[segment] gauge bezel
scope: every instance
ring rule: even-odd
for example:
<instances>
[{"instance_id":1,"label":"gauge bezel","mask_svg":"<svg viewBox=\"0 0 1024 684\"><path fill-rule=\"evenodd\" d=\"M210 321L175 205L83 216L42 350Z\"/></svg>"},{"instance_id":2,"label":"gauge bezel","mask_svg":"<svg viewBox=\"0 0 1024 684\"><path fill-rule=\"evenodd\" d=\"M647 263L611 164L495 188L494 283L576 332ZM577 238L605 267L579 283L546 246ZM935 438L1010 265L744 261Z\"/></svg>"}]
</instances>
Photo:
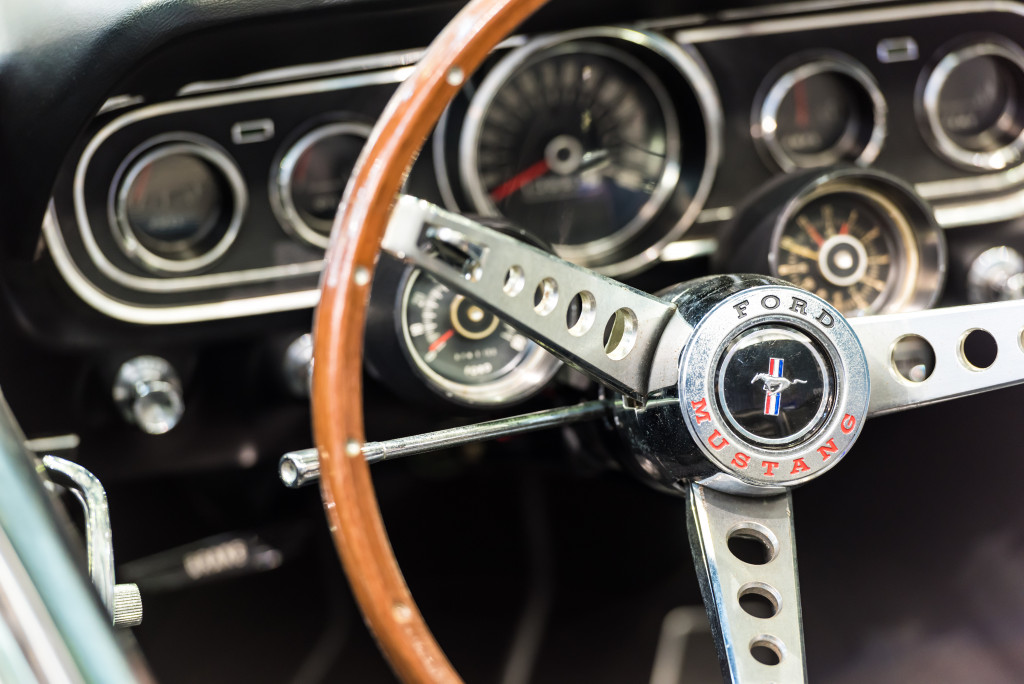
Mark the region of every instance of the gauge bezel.
<instances>
[{"instance_id":1,"label":"gauge bezel","mask_svg":"<svg viewBox=\"0 0 1024 684\"><path fill-rule=\"evenodd\" d=\"M403 353L416 373L430 389L450 400L463 405L479 408L489 408L513 405L534 395L547 385L561 367L563 363L534 342L528 342L533 347L512 370L497 380L473 385L461 383L448 379L433 370L417 352L410 334L407 315L411 293L416 280L424 272L416 268L408 269L400 285L396 321Z\"/></svg>"},{"instance_id":2,"label":"gauge bezel","mask_svg":"<svg viewBox=\"0 0 1024 684\"><path fill-rule=\"evenodd\" d=\"M323 123L309 130L289 145L277 164L273 167L269 187L269 195L271 207L281 226L289 234L308 244L321 249L326 249L331 236L318 232L303 219L294 202L291 184L296 164L303 154L318 143L327 138L344 135L360 138L365 142L369 137L373 127L369 124L361 121L346 120Z\"/></svg>"},{"instance_id":3,"label":"gauge bezel","mask_svg":"<svg viewBox=\"0 0 1024 684\"><path fill-rule=\"evenodd\" d=\"M108 203L109 222L117 245L126 256L147 270L159 274L177 274L196 271L211 265L223 257L237 238L248 203L248 195L245 180L237 165L226 150L207 138L192 133L176 132L153 137L139 145L122 161L113 178ZM133 183L144 168L155 161L178 154L189 154L209 163L222 174L222 179L230 189L232 206L230 218L219 240L201 254L184 259L174 259L159 255L144 246L136 235L127 216L127 198Z\"/></svg>"},{"instance_id":4,"label":"gauge bezel","mask_svg":"<svg viewBox=\"0 0 1024 684\"><path fill-rule=\"evenodd\" d=\"M1022 129L1015 139L999 148L988 152L971 150L961 146L948 134L942 124L939 112L939 100L942 91L953 71L966 62L979 57L995 57L1017 68L1022 82L1024 82L1024 49L1014 43L1000 37L989 37L983 40L947 51L931 68L922 72L919 82L915 109L927 142L938 155L959 166L972 170L1003 171L1019 165L1024 158L1024 106L1020 110L1018 122Z\"/></svg>"},{"instance_id":5,"label":"gauge bezel","mask_svg":"<svg viewBox=\"0 0 1024 684\"><path fill-rule=\"evenodd\" d=\"M753 109L751 129L755 140L763 155L785 172L789 173L797 170L819 168L833 164L846 162L866 167L874 162L882 151L887 133L888 105L876 81L867 68L853 58L841 53L819 53L802 54L794 60L788 60L770 74L760 90ZM795 84L808 78L825 73L834 73L847 77L860 86L871 102L872 113L871 132L858 156L852 160L830 155L835 148L813 155L805 155L809 158L821 157L812 163L803 163L785 150L776 133L776 129L768 121L777 121L779 108Z\"/></svg>"},{"instance_id":6,"label":"gauge bezel","mask_svg":"<svg viewBox=\"0 0 1024 684\"><path fill-rule=\"evenodd\" d=\"M771 276L782 278L778 271L781 240L786 227L808 204L824 196L837 193L859 194L892 219L903 242L896 245L897 254L893 255L900 269L898 282L886 299L885 292L862 315L916 311L929 308L936 303L945 281L947 262L947 248L944 233L935 220L932 210L907 184L889 174L852 167L839 169L821 175L794 195L775 219L769 244L768 262Z\"/></svg>"},{"instance_id":7,"label":"gauge bezel","mask_svg":"<svg viewBox=\"0 0 1024 684\"><path fill-rule=\"evenodd\" d=\"M657 260L663 247L676 240L695 223L710 193L722 152L723 113L717 91L706 66L699 55L658 34L624 27L607 26L578 29L534 39L504 55L487 74L471 98L458 140L459 157L458 170L461 183L474 210L488 216L501 216L486 192L477 172L477 144L484 116L497 94L518 69L538 54L563 48L571 51L578 43L593 49L594 45L613 49L619 56L602 55L618 61L642 78L659 101L665 118L668 149L675 163L666 163L656 192L664 192L657 205L648 202L634 220L616 231L617 237L607 242L599 240L581 245L555 246L555 251L563 257L607 275L620 277L637 273ZM664 63L688 88L701 117L704 153L699 165L699 179L691 194L680 184L681 175L688 162L682 155L685 133L678 124L679 98L639 53ZM686 194L686 207L671 216L667 228L659 225L669 206L678 202L681 194Z\"/></svg>"}]
</instances>

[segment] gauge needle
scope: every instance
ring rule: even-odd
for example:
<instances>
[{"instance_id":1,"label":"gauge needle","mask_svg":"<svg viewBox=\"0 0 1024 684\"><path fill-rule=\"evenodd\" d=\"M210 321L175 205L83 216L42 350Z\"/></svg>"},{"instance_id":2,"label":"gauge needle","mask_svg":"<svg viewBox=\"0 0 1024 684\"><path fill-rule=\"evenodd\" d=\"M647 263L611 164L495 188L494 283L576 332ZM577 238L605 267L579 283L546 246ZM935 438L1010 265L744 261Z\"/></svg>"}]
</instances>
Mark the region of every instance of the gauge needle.
<instances>
[{"instance_id":1,"label":"gauge needle","mask_svg":"<svg viewBox=\"0 0 1024 684\"><path fill-rule=\"evenodd\" d=\"M491 191L490 195L493 201L501 201L535 180L546 174L549 170L549 166L547 160L541 160L520 172Z\"/></svg>"},{"instance_id":2,"label":"gauge needle","mask_svg":"<svg viewBox=\"0 0 1024 684\"><path fill-rule=\"evenodd\" d=\"M450 329L443 334L428 346L428 353L433 353L439 351L451 338L455 333L454 329Z\"/></svg>"},{"instance_id":3,"label":"gauge needle","mask_svg":"<svg viewBox=\"0 0 1024 684\"><path fill-rule=\"evenodd\" d=\"M820 247L824 244L825 240L806 216L800 216L797 220L798 223L818 246Z\"/></svg>"}]
</instances>

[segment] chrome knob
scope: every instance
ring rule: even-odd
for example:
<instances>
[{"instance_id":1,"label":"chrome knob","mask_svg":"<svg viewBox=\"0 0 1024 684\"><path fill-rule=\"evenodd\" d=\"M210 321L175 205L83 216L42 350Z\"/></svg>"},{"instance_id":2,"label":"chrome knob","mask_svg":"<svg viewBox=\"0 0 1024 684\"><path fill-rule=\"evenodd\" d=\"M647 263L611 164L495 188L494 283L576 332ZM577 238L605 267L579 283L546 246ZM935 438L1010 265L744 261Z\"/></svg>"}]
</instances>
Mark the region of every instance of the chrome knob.
<instances>
[{"instance_id":1,"label":"chrome knob","mask_svg":"<svg viewBox=\"0 0 1024 684\"><path fill-rule=\"evenodd\" d=\"M313 366L313 341L310 333L305 333L294 340L286 349L283 362L284 379L288 389L296 398L307 399L310 395L310 390Z\"/></svg>"},{"instance_id":2,"label":"chrome knob","mask_svg":"<svg viewBox=\"0 0 1024 684\"><path fill-rule=\"evenodd\" d=\"M143 609L141 595L138 587L135 583L115 584L113 590L113 602L112 615L114 627L119 628L135 627L141 625L143 617Z\"/></svg>"},{"instance_id":3,"label":"chrome knob","mask_svg":"<svg viewBox=\"0 0 1024 684\"><path fill-rule=\"evenodd\" d=\"M1006 246L989 248L974 260L967 274L967 298L972 303L979 303L1011 300L1024 298L1024 257L1014 249Z\"/></svg>"},{"instance_id":4,"label":"chrome knob","mask_svg":"<svg viewBox=\"0 0 1024 684\"><path fill-rule=\"evenodd\" d=\"M163 434L176 427L184 412L184 402L181 383L176 371L167 360L156 356L138 356L122 364L114 381L112 395L125 420L149 434Z\"/></svg>"}]
</instances>

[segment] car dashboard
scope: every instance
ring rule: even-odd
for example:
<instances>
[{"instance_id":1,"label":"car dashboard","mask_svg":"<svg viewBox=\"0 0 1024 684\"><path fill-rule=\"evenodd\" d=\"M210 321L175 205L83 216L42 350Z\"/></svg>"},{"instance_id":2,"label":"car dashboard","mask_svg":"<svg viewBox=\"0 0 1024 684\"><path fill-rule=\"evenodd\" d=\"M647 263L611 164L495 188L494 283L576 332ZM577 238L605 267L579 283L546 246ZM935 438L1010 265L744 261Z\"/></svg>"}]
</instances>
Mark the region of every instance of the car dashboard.
<instances>
[{"instance_id":1,"label":"car dashboard","mask_svg":"<svg viewBox=\"0 0 1024 684\"><path fill-rule=\"evenodd\" d=\"M286 591L311 573L341 586L315 492L284 490L275 473L280 455L310 446L311 328L325 252L345 185L379 116L458 4L389 2L233 10L194 19L167 33L146 26L131 55L96 93L66 95L79 120L42 122L56 132L34 153L30 140L47 136L45 128L8 147L23 151L15 183L34 184L8 226L2 321L12 351L0 365L0 384L35 451L64 454L95 472L109 488L120 571L152 591L151 624L137 630L142 649L164 681L212 681L232 670L222 656L206 654L211 670L179 662L169 636L225 591L228 652L272 641L279 633L244 602L256 592ZM713 273L758 273L811 291L850 317L1024 297L1024 5L1007 1L890 2L582 3L555 0L498 47L464 83L408 173L403 192L480 221L649 293ZM653 553L607 510L596 523L623 549L601 574L579 581L587 552L559 554L558 586L576 576L565 600L546 594L544 558L487 546L475 556L456 540L427 542L418 516L480 541L491 523L527 550L583 523L579 510L597 490L631 511L627 519L671 514L671 501L643 502L602 432L584 427L381 466L378 489L393 538L426 614L470 679L506 681L524 657L539 681L555 681L585 648L572 638L572 602L606 591L614 624L638 619L645 627L618 643L632 655L594 665L586 681L656 679L669 606L635 586L646 562L659 583L692 575L680 530L677 549ZM600 390L500 319L416 269L383 255L373 285L365 339L365 411L369 438L386 439L597 397ZM358 673L357 681L389 680L343 588L322 608L270 601L268 621L303 620L292 657L239 668L253 681L315 681L326 672ZM495 644L475 652L465 600L445 611L460 582L475 588L482 575L514 588L478 626ZM548 613L555 644L539 659L518 650L525 635L518 597L566 603ZM890 680L827 642L819 665L835 681ZM910 344L899 370L911 383L930 374L936 355ZM610 356L630 330L629 318L611 318L603 334ZM962 350L980 368L996 354L981 336ZM587 297L576 295L566 325L589 329ZM336 652L315 640L356 629ZM539 494L554 481L570 491L556 501ZM671 600L699 606L695 584ZM212 637L204 627L185 641L192 647ZM432 561L438 548L467 567ZM509 476L517 459L529 461L528 475ZM602 641L601 620L580 639ZM534 297L539 312L550 295L542 283ZM879 444L903 434L889 423ZM467 505L486 520L465 522ZM828 622L809 614L809 628Z\"/></svg>"}]
</instances>

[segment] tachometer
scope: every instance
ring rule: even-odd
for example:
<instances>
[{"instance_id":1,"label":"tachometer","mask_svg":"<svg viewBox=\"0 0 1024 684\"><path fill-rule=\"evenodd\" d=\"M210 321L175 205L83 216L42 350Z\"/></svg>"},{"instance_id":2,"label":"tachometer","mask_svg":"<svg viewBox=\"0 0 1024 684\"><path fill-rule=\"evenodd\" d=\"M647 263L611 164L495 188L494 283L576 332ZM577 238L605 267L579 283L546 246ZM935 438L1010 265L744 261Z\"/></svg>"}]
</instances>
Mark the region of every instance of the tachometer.
<instances>
[{"instance_id":1,"label":"tachometer","mask_svg":"<svg viewBox=\"0 0 1024 684\"><path fill-rule=\"evenodd\" d=\"M540 389L558 369L560 362L516 330L462 295L458 295L432 277L420 271L413 271L409 277L403 294L401 312L401 328L408 355L425 380L436 390L456 401L479 406L506 404L522 399Z\"/></svg>"}]
</instances>

